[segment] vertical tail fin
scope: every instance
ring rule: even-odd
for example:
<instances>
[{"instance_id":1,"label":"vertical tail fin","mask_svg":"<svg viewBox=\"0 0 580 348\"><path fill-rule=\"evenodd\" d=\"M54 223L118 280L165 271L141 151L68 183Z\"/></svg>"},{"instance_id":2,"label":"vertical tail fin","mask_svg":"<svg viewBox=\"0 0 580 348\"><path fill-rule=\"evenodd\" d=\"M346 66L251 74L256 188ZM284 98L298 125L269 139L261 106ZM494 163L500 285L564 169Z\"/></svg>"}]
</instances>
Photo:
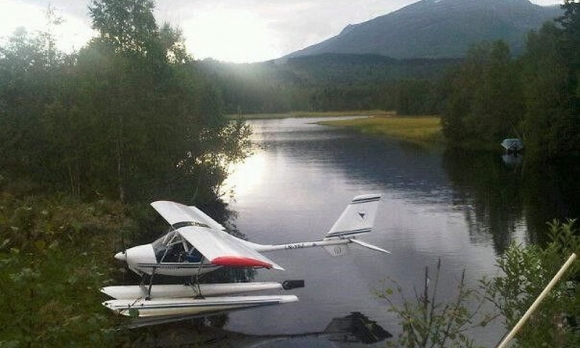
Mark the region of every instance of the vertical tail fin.
<instances>
[{"instance_id":1,"label":"vertical tail fin","mask_svg":"<svg viewBox=\"0 0 580 348\"><path fill-rule=\"evenodd\" d=\"M371 232L381 197L379 194L368 194L354 197L350 204L346 208L327 234L325 239L340 237L351 237L360 234Z\"/></svg>"}]
</instances>

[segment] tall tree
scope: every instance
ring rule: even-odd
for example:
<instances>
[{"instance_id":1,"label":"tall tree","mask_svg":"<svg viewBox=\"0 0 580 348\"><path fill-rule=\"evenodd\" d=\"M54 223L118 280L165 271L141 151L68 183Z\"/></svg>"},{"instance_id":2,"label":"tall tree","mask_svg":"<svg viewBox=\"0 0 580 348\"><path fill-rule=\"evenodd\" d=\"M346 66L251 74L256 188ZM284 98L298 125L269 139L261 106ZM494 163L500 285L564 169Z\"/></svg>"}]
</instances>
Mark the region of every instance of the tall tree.
<instances>
[{"instance_id":1,"label":"tall tree","mask_svg":"<svg viewBox=\"0 0 580 348\"><path fill-rule=\"evenodd\" d=\"M58 72L58 67L50 62L45 41L46 37L36 34L30 34L23 28L18 28L9 39L7 44L0 49L0 155L6 167L21 173L28 172L45 174L39 160L45 158L46 153L45 138L41 123L41 117L46 103L54 99L56 92L54 77Z\"/></svg>"},{"instance_id":2,"label":"tall tree","mask_svg":"<svg viewBox=\"0 0 580 348\"><path fill-rule=\"evenodd\" d=\"M158 34L158 28L153 14L153 10L155 5L153 0L93 0L89 8L93 24L93 29L98 30L101 40L112 46L118 53L144 55L149 53L154 40Z\"/></svg>"},{"instance_id":3,"label":"tall tree","mask_svg":"<svg viewBox=\"0 0 580 348\"><path fill-rule=\"evenodd\" d=\"M472 106L473 126L482 141L493 146L500 142L503 138L519 136L520 132L520 125L524 110L521 93L520 76L517 67L511 58L509 46L500 40L489 45L486 62L482 67L482 75L475 93L474 102Z\"/></svg>"},{"instance_id":4,"label":"tall tree","mask_svg":"<svg viewBox=\"0 0 580 348\"><path fill-rule=\"evenodd\" d=\"M147 0L94 0L90 9L94 27L101 33L79 56L79 69L89 74L85 79L89 94L96 97L86 101L86 111L100 136L93 139L97 151L92 160L102 173L101 178L107 178L103 185L110 191L115 185L120 199L151 198L178 192L182 194L189 192L188 200L196 197L211 198L206 195L198 195L200 181L204 193L215 193L215 188L223 178L223 164L236 157L230 148L231 144L229 129L236 126L224 122L222 102L219 93L214 93L211 84L203 80L185 49L181 32L165 24L159 30L152 13L154 2ZM189 182L189 189L184 189L185 182ZM208 158L221 158L210 162Z\"/></svg>"},{"instance_id":5,"label":"tall tree","mask_svg":"<svg viewBox=\"0 0 580 348\"><path fill-rule=\"evenodd\" d=\"M500 40L491 44L483 43L472 47L460 68L449 76L451 86L447 100L447 105L442 118L443 129L444 133L452 142L461 144L477 142L481 146L492 148L504 137L518 135L524 107L520 97L521 89L519 73L511 58L508 46Z\"/></svg>"},{"instance_id":6,"label":"tall tree","mask_svg":"<svg viewBox=\"0 0 580 348\"><path fill-rule=\"evenodd\" d=\"M560 43L562 50L562 52L565 56L567 60L573 76L571 76L577 80L574 82L578 83L578 75L580 72L580 4L576 1L565 0L562 9L564 9L564 15L556 19L556 22L560 24L563 30L562 37Z\"/></svg>"},{"instance_id":7,"label":"tall tree","mask_svg":"<svg viewBox=\"0 0 580 348\"><path fill-rule=\"evenodd\" d=\"M564 15L556 19L554 23L546 23L539 32L532 32L528 37L526 53L523 58L525 69L527 114L525 122L526 142L533 157L539 159L554 159L572 154L580 156L580 21L580 3L566 0L563 6Z\"/></svg>"}]
</instances>

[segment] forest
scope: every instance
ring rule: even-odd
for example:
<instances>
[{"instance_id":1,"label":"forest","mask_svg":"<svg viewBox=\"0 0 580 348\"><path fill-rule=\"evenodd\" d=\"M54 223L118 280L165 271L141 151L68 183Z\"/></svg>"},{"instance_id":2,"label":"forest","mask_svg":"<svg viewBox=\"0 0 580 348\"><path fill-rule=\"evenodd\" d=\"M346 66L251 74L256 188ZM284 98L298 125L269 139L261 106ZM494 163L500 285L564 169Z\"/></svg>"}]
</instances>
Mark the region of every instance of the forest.
<instances>
[{"instance_id":1,"label":"forest","mask_svg":"<svg viewBox=\"0 0 580 348\"><path fill-rule=\"evenodd\" d=\"M506 138L518 137L524 140L528 159L535 161L549 161L580 155L580 3L567 1L562 7L565 11L564 15L553 22L546 22L539 31L529 33L524 54L515 58L511 57L508 47L501 41L490 44L480 44L472 47L462 65L447 76L445 85L449 88L445 93L446 103L441 112L444 133L449 142L485 148L485 144L495 144Z\"/></svg>"},{"instance_id":2,"label":"forest","mask_svg":"<svg viewBox=\"0 0 580 348\"><path fill-rule=\"evenodd\" d=\"M187 196L180 198L207 200L214 192L223 178L226 163L242 157L247 148L244 143L248 130L241 124L227 122L223 116L223 105L219 91L195 66L193 59L187 54L180 31L167 25L158 26L152 14L153 2L95 1L91 10L93 26L100 34L78 52L67 55L57 50L51 27L57 25L59 20L55 13L48 13L48 25L45 32L32 35L19 28L0 51L0 156L4 175L20 178L80 197L108 197L130 202L163 195L174 196L180 193Z\"/></svg>"},{"instance_id":3,"label":"forest","mask_svg":"<svg viewBox=\"0 0 580 348\"><path fill-rule=\"evenodd\" d=\"M435 81L441 80L448 69L459 64L462 59L415 59L399 60L377 55L329 54L322 55L282 59L259 63L247 64L230 64L208 59L198 62L200 67L221 89L227 114L276 113L294 111L320 111L387 110L398 109L404 113L436 113ZM421 100L415 106L410 99ZM429 98L428 104L421 103Z\"/></svg>"},{"instance_id":4,"label":"forest","mask_svg":"<svg viewBox=\"0 0 580 348\"><path fill-rule=\"evenodd\" d=\"M154 0L92 0L89 5L93 27L99 34L77 52L64 54L57 49L53 29L62 21L54 11L48 10L46 31L31 33L19 28L0 49L0 289L1 325L0 346L119 346L121 337L130 341L133 337L115 329L117 322L100 304L98 288L114 281L111 275L118 271L111 256L120 248L122 237L127 243L153 235L160 225L147 214L147 203L154 199L170 199L190 204L211 205L226 224L227 208L216 202L230 163L242 160L251 150L248 127L240 121L228 121L226 114L296 111L396 110L399 115L440 114L447 144L479 149L497 145L503 137L522 137L531 160L551 161L580 153L580 4L566 0L564 16L529 34L524 54L514 58L502 41L475 44L463 59L438 59L396 60L384 57L327 55L241 65L206 60L198 61L188 54L180 29L157 23L153 15Z\"/></svg>"}]
</instances>

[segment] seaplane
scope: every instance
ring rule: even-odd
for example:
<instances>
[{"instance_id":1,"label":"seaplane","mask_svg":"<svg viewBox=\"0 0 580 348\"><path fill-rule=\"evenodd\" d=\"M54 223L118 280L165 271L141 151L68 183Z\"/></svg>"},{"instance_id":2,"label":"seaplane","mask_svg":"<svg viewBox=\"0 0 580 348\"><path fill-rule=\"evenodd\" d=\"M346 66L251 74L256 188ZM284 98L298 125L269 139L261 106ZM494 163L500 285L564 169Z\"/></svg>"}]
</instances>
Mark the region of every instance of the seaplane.
<instances>
[{"instance_id":1,"label":"seaplane","mask_svg":"<svg viewBox=\"0 0 580 348\"><path fill-rule=\"evenodd\" d=\"M288 290L304 286L304 281L267 282L200 284L199 277L204 274L225 267L259 268L284 270L281 266L266 257L262 253L281 250L294 250L321 246L333 257L346 255L350 243L389 255L389 251L359 240L358 236L371 232L381 197L378 193L355 196L324 237L317 241L272 245L259 244L240 239L226 232L226 228L196 207L170 201L157 201L150 204L171 225L168 233L151 243L136 246L117 253L115 259L126 262L129 269L143 277L140 285L121 285L104 287L101 291L114 299L103 302L104 306L119 314L134 317L202 316L261 306L289 303L299 301L296 295L247 295L253 292L267 290ZM156 275L190 277L191 281L186 284L152 284Z\"/></svg>"}]
</instances>

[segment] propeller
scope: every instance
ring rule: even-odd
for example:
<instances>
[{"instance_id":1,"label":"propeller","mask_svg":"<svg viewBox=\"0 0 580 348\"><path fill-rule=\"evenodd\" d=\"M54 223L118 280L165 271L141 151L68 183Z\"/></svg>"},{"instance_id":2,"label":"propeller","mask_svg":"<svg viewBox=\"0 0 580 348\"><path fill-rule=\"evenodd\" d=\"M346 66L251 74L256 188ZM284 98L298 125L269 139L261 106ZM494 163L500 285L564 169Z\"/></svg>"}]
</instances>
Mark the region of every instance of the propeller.
<instances>
[{"instance_id":1,"label":"propeller","mask_svg":"<svg viewBox=\"0 0 580 348\"><path fill-rule=\"evenodd\" d=\"M125 242L124 235L123 231L121 231L121 240L123 249L124 250L115 254L114 258L120 261L127 261L127 251Z\"/></svg>"},{"instance_id":2,"label":"propeller","mask_svg":"<svg viewBox=\"0 0 580 348\"><path fill-rule=\"evenodd\" d=\"M126 284L127 277L130 273L129 264L128 266L127 259L127 251L125 239L125 231L121 228L120 234L121 238L122 250L114 255L114 258L119 261L123 261L124 263L123 267L119 269L123 275L122 276L122 282Z\"/></svg>"}]
</instances>

